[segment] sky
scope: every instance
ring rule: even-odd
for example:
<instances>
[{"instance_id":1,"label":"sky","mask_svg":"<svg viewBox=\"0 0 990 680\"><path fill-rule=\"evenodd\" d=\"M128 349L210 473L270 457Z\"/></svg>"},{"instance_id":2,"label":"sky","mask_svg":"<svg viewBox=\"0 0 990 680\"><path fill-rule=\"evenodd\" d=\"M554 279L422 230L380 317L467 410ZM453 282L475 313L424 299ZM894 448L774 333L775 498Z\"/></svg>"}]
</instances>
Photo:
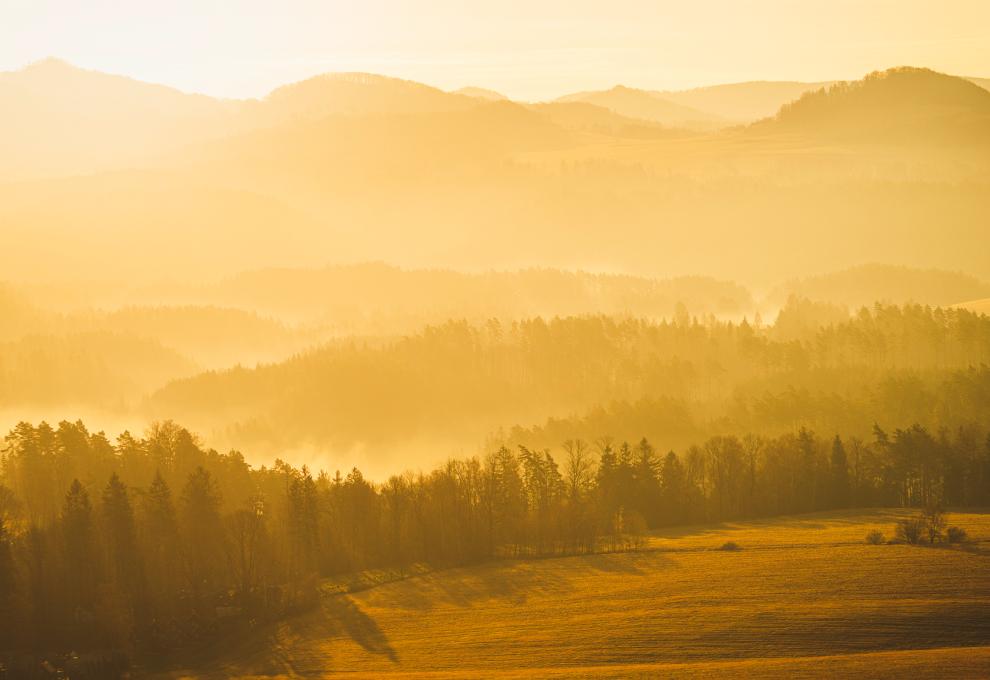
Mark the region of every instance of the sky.
<instances>
[{"instance_id":1,"label":"sky","mask_svg":"<svg viewBox=\"0 0 990 680\"><path fill-rule=\"evenodd\" d=\"M870 71L898 65L925 66L958 75L990 77L990 0L609 0L438 0L431 2L400 0L236 0L175 0L168 2L137 0L0 0L0 70L14 70L51 55L84 67L171 85L185 91L228 97L261 97L276 86L328 71L365 71L422 81L448 90L468 85L491 88L521 100L545 99L578 90L607 88L617 84L654 89L674 89L745 80L825 80L858 78Z\"/></svg>"}]
</instances>

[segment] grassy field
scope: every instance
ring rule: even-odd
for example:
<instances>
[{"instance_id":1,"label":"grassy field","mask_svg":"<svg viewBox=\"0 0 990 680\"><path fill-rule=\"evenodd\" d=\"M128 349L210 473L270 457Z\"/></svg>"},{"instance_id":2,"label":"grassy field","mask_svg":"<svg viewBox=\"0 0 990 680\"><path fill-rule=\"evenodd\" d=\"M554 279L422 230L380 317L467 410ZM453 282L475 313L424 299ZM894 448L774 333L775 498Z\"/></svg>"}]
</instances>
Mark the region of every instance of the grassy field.
<instances>
[{"instance_id":1,"label":"grassy field","mask_svg":"<svg viewBox=\"0 0 990 680\"><path fill-rule=\"evenodd\" d=\"M325 677L340 673L349 677L514 678L561 677L842 677L990 677L990 514L951 514L949 523L964 527L975 542L966 549L865 544L864 535L875 527L890 535L902 511L868 511L685 528L654 534L643 552L493 563L424 574L354 593L327 597L319 611L290 620L186 671L169 673L168 678L273 677ZM717 548L730 539L742 548L724 552Z\"/></svg>"}]
</instances>

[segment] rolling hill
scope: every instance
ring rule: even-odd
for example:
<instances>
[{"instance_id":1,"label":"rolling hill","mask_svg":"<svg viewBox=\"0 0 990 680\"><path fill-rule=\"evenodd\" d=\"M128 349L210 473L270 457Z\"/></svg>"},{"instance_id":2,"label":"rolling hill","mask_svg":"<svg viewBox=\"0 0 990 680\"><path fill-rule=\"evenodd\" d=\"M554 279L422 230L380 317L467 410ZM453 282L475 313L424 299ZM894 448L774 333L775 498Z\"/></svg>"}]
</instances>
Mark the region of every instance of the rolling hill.
<instances>
[{"instance_id":1,"label":"rolling hill","mask_svg":"<svg viewBox=\"0 0 990 680\"><path fill-rule=\"evenodd\" d=\"M471 86L467 86L454 91L455 94L471 97L488 101L502 101L510 99L507 96L499 92L489 89Z\"/></svg>"},{"instance_id":2,"label":"rolling hill","mask_svg":"<svg viewBox=\"0 0 990 680\"><path fill-rule=\"evenodd\" d=\"M316 268L268 269L243 272L213 284L183 288L164 286L136 295L135 302L145 299L159 303L219 305L253 310L278 318L304 322L320 321L359 335L411 332L428 323L440 323L452 318L483 322L495 317L505 321L537 316L546 317L593 314L614 314L657 319L674 317L679 302L694 314L736 318L753 312L753 300L748 290L736 284L703 277L662 279L542 269L469 273L440 269L424 270L408 269L377 263Z\"/></svg>"},{"instance_id":3,"label":"rolling hill","mask_svg":"<svg viewBox=\"0 0 990 680\"><path fill-rule=\"evenodd\" d=\"M0 73L0 179L97 171L142 163L163 152L185 144L220 136L237 127L240 103L187 94L171 88L75 67L61 60L46 59L17 71Z\"/></svg>"},{"instance_id":4,"label":"rolling hill","mask_svg":"<svg viewBox=\"0 0 990 680\"><path fill-rule=\"evenodd\" d=\"M783 106L799 98L807 92L819 89L829 83L796 82L786 81L754 81L710 86L677 91L656 91L655 95L668 101L716 115L728 121L741 123L753 121L774 115Z\"/></svg>"},{"instance_id":5,"label":"rolling hill","mask_svg":"<svg viewBox=\"0 0 990 680\"><path fill-rule=\"evenodd\" d=\"M655 122L624 116L604 107L586 102L576 101L558 101L531 105L527 107L545 116L556 125L569 130L586 132L619 138L646 139L670 139L691 136L691 131L670 128Z\"/></svg>"},{"instance_id":6,"label":"rolling hill","mask_svg":"<svg viewBox=\"0 0 990 680\"><path fill-rule=\"evenodd\" d=\"M51 410L83 407L88 410L99 409L120 412L132 405L150 390L170 380L197 373L201 368L178 353L155 340L119 333L96 331L25 337L0 343L0 409L21 413L26 409L46 408ZM8 412L4 417L8 424L15 422Z\"/></svg>"},{"instance_id":7,"label":"rolling hill","mask_svg":"<svg viewBox=\"0 0 990 680\"><path fill-rule=\"evenodd\" d=\"M525 561L512 560L417 574L355 592L340 593L336 583L326 583L326 594L316 608L268 629L232 634L228 643L178 669L143 673L154 678L291 677L563 678L856 677L939 677L949 667L957 677L981 677L990 672L990 628L983 606L990 593L990 561L985 550L990 530L986 514L952 514L949 522L964 527L977 542L971 550L864 544L863 536L875 527L888 532L905 511L874 510L786 517L764 521L690 527L655 533L642 551ZM741 551L717 550L726 540L740 544Z\"/></svg>"},{"instance_id":8,"label":"rolling hill","mask_svg":"<svg viewBox=\"0 0 990 680\"><path fill-rule=\"evenodd\" d=\"M946 145L966 146L990 144L990 92L965 79L938 73L927 69L900 67L870 74L860 81L840 83L804 95L796 101L783 107L772 121L754 126L760 130L766 129L801 134L829 140L876 144L891 143L903 145L939 146Z\"/></svg>"},{"instance_id":9,"label":"rolling hill","mask_svg":"<svg viewBox=\"0 0 990 680\"><path fill-rule=\"evenodd\" d=\"M671 127L688 128L710 130L726 124L720 117L711 113L667 100L651 92L618 85L609 90L582 92L564 96L555 101L560 102L584 102L605 108L625 117L650 121Z\"/></svg>"},{"instance_id":10,"label":"rolling hill","mask_svg":"<svg viewBox=\"0 0 990 680\"><path fill-rule=\"evenodd\" d=\"M478 103L474 97L456 93L449 93L420 83L367 73L328 73L277 88L262 101L256 112L265 122L280 122L300 118L312 120L335 114L397 114L463 111L476 107Z\"/></svg>"},{"instance_id":11,"label":"rolling hill","mask_svg":"<svg viewBox=\"0 0 990 680\"><path fill-rule=\"evenodd\" d=\"M912 302L929 305L948 306L962 300L969 300L990 295L990 284L964 273L930 269L925 270L874 263L855 267L841 271L792 281L780 285L770 293L767 300L780 306L792 295L844 305L854 310L881 301L897 304Z\"/></svg>"},{"instance_id":12,"label":"rolling hill","mask_svg":"<svg viewBox=\"0 0 990 680\"><path fill-rule=\"evenodd\" d=\"M912 266L935 266L990 277L981 249L989 205L985 199L990 164L982 148L987 91L960 79L910 70L806 98L798 108L746 130L687 135L667 130L653 119L698 119L698 111L628 88L577 96L603 100L558 102L530 107L506 101L490 102L405 81L361 74L322 76L281 88L262 101L218 102L56 64L5 75L5 80L30 80L51 98L61 91L72 105L59 110L58 129L86 130L87 156L59 146L48 115L29 120L27 104L0 110L0 129L15 130L19 149L52 149L47 174L72 166L86 176L41 178L12 154L0 157L0 176L29 175L35 179L0 183L0 265L8 277L34 279L42 272L67 278L87 278L91 270L135 283L180 275L200 280L257 268L382 260L405 266L513 269L538 265L664 276L697 273L761 286L876 259ZM87 107L116 106L118 119L140 118L142 107L153 109L136 137L87 126ZM111 100L88 96L89 78L124 89ZM196 129L159 137L152 125L169 126L171 111ZM71 85L61 88L41 76L50 67ZM168 148L146 148L144 138L153 138ZM956 140L940 149L932 146L941 137ZM870 124L884 127L883 134L869 134ZM932 223L949 237L933 238ZM142 249L162 257L141 258Z\"/></svg>"},{"instance_id":13,"label":"rolling hill","mask_svg":"<svg viewBox=\"0 0 990 680\"><path fill-rule=\"evenodd\" d=\"M14 72L0 72L0 143L5 152L0 161L0 179L72 174L147 165L165 153L211 139L292 122L313 120L336 114L361 115L465 111L479 104L475 98L446 92L418 83L364 73L333 73L282 86L260 100L222 100L203 95L186 94L172 88L76 67L57 59L46 59Z\"/></svg>"}]
</instances>

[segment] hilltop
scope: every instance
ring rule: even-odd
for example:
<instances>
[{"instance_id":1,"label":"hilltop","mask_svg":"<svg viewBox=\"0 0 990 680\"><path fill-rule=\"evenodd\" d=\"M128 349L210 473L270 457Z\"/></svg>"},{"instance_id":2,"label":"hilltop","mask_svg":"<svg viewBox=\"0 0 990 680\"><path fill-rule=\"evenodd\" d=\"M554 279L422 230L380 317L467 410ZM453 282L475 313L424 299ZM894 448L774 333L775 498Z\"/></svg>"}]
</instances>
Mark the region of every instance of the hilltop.
<instances>
[{"instance_id":1,"label":"hilltop","mask_svg":"<svg viewBox=\"0 0 990 680\"><path fill-rule=\"evenodd\" d=\"M262 117L271 120L290 120L297 117L315 119L334 114L396 114L464 111L475 107L479 104L474 97L456 93L450 93L416 82L367 73L328 73L277 88L262 101Z\"/></svg>"},{"instance_id":2,"label":"hilltop","mask_svg":"<svg viewBox=\"0 0 990 680\"><path fill-rule=\"evenodd\" d=\"M560 102L586 102L605 108L625 117L650 121L672 127L703 129L713 129L725 124L720 117L704 111L664 99L650 92L618 85L609 90L582 92L564 96L555 101Z\"/></svg>"},{"instance_id":3,"label":"hilltop","mask_svg":"<svg viewBox=\"0 0 990 680\"><path fill-rule=\"evenodd\" d=\"M207 96L184 93L169 87L76 67L59 59L45 59L14 72L0 72L0 146L4 151L0 161L0 180L11 177L82 172L134 164L181 145L222 135L229 130L240 109L240 103L218 100Z\"/></svg>"},{"instance_id":4,"label":"hilltop","mask_svg":"<svg viewBox=\"0 0 990 680\"><path fill-rule=\"evenodd\" d=\"M489 89L471 86L467 86L454 91L454 94L462 95L479 99L490 101L503 101L509 99L507 96L499 92Z\"/></svg>"},{"instance_id":5,"label":"hilltop","mask_svg":"<svg viewBox=\"0 0 990 680\"><path fill-rule=\"evenodd\" d=\"M966 145L990 143L990 92L968 80L920 68L900 67L870 74L860 81L838 83L804 95L796 101L783 107L772 121L758 125L758 129L790 132L839 141L931 145Z\"/></svg>"}]
</instances>

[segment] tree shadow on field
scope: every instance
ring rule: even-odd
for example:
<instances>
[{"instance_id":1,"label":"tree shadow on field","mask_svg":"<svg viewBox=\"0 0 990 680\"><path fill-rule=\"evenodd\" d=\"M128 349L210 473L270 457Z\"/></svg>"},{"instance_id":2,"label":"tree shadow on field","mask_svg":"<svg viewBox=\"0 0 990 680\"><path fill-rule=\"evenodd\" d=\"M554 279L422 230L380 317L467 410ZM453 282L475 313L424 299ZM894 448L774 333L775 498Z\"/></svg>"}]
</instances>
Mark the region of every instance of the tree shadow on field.
<instances>
[{"instance_id":1,"label":"tree shadow on field","mask_svg":"<svg viewBox=\"0 0 990 680\"><path fill-rule=\"evenodd\" d=\"M636 577L670 567L675 562L655 550L639 553L615 553L504 560L474 566L444 570L407 580L387 593L388 605L409 610L428 611L440 606L471 607L482 602L493 601L521 605L531 598L566 596L596 575L607 574Z\"/></svg>"},{"instance_id":2,"label":"tree shadow on field","mask_svg":"<svg viewBox=\"0 0 990 680\"><path fill-rule=\"evenodd\" d=\"M383 655L393 662L398 663L398 657L385 634L375 620L365 613L350 596L341 594L327 598L322 605L329 624L335 628L335 632L342 633L350 638L368 652Z\"/></svg>"}]
</instances>

